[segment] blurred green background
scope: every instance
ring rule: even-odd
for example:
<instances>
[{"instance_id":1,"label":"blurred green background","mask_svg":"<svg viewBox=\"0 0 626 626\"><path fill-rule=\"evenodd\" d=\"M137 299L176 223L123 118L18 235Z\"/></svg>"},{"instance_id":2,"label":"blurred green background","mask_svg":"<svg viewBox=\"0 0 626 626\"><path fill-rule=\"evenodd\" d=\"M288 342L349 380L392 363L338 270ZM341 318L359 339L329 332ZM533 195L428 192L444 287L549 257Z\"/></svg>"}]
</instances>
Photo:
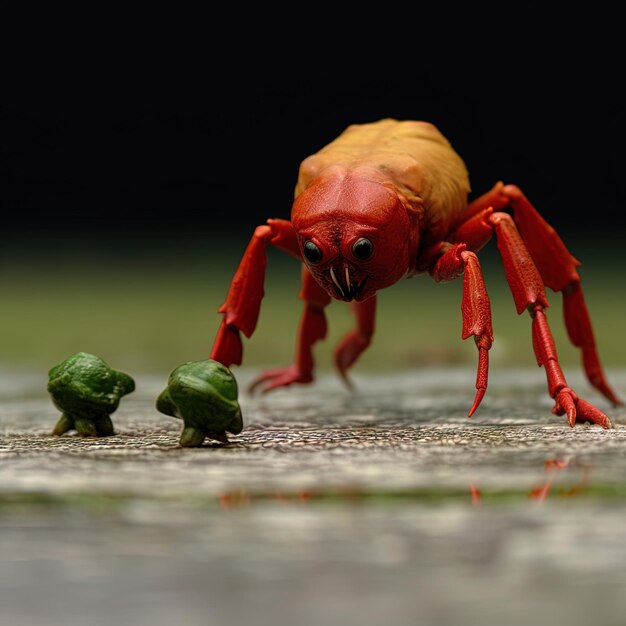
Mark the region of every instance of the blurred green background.
<instances>
[{"instance_id":1,"label":"blurred green background","mask_svg":"<svg viewBox=\"0 0 626 626\"><path fill-rule=\"evenodd\" d=\"M99 355L115 367L133 373L152 373L166 376L175 366L186 361L207 358L221 317L217 312L252 232L216 231L188 228L178 233L147 230L142 239L55 234L54 240L41 235L26 246L8 242L0 256L0 368L4 370L45 372L69 355L81 350ZM436 365L475 365L476 351L473 340L460 340L462 280L437 285L427 275L405 280L379 293L377 328L373 344L354 367L354 371L387 371ZM600 353L606 368L624 365L624 276L614 259L619 240L614 232L613 238L565 239L572 253L583 262L580 271ZM300 271L298 263L277 250L269 249L265 296L258 326L253 338L244 340L244 366L260 368L291 363L301 306L298 296ZM494 240L479 254L492 304L495 340L491 353L492 368L534 366L529 315L516 313ZM353 323L348 305L335 301L328 307L329 337L315 347L318 372L332 369L332 348ZM563 325L560 295L549 291L549 317L563 367L577 367L580 362L579 352L568 342Z\"/></svg>"}]
</instances>

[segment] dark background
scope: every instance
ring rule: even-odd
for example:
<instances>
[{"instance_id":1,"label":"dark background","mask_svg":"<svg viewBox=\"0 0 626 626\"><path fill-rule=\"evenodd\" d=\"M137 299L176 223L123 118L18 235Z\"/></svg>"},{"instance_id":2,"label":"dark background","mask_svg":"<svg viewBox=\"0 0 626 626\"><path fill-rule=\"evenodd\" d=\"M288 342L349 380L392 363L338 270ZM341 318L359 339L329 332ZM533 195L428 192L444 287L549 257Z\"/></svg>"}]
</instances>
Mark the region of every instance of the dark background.
<instances>
[{"instance_id":1,"label":"dark background","mask_svg":"<svg viewBox=\"0 0 626 626\"><path fill-rule=\"evenodd\" d=\"M455 26L466 34L463 40L454 37L450 19L410 26L383 8L394 23L379 28L380 15L370 15L368 29L356 23L345 30L330 19L306 40L292 22L290 39L247 40L239 22L200 21L191 28L192 16L180 16L177 26L135 22L121 34L127 16L109 15L115 24L96 33L96 22L67 21L69 33L51 30L43 46L35 35L11 48L10 63L19 77L5 92L3 157L0 233L0 361L44 370L77 350L90 351L129 371L170 371L175 364L208 355L220 318L217 312L253 228L270 217L289 217L300 161L335 138L349 124L387 117L429 120L440 128L467 163L475 196L501 180L518 184L582 262L581 275L605 363L623 364L624 188L624 106L621 91L623 47L618 17L583 14L550 24L526 9L527 24L512 20L479 31L456 16ZM475 346L460 340L460 280L444 286L420 279L396 285L380 298L377 340L360 367L388 368L437 363L475 363ZM280 252L271 250L259 327L246 346L245 365L273 366L290 362L300 309L298 265ZM495 244L480 252L499 342L491 353L493 364L535 364L526 316L516 316ZM329 338L317 351L319 367L332 367L332 349L342 332L354 324L347 307L332 307ZM554 330L562 363L579 363L579 352L571 347L558 320L559 299L554 295Z\"/></svg>"},{"instance_id":2,"label":"dark background","mask_svg":"<svg viewBox=\"0 0 626 626\"><path fill-rule=\"evenodd\" d=\"M10 104L7 117L8 175L2 196L4 244L84 242L103 236L138 242L164 236L180 242L187 237L214 239L235 231L247 235L268 217L289 217L299 162L337 136L348 124L390 117L427 120L436 124L466 161L475 195L482 193L500 179L520 185L544 216L565 236L614 234L622 229L626 195L622 180L624 135L623 106L611 61L584 63L564 57L541 62L518 62L515 66L473 63L459 69L431 64L410 75L405 68L393 70L386 66L346 67L331 73L260 64L247 72L189 73L170 82L153 74L135 84L131 71L107 81L72 84L68 90L53 82Z\"/></svg>"}]
</instances>

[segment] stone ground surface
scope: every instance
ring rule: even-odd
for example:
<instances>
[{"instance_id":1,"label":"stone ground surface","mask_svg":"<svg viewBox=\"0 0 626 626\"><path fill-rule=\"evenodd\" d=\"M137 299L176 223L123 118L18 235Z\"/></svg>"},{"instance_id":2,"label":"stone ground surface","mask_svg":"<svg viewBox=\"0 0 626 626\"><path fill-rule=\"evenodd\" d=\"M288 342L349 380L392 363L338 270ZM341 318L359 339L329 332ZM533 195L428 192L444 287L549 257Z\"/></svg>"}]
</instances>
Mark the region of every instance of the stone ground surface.
<instances>
[{"instance_id":1,"label":"stone ground surface","mask_svg":"<svg viewBox=\"0 0 626 626\"><path fill-rule=\"evenodd\" d=\"M96 626L115 623L134 626L262 624L334 625L426 624L430 625L551 624L624 626L626 613L626 408L612 409L576 372L566 372L571 386L611 416L616 427L608 431L585 423L569 429L563 417L552 416L542 370L492 373L484 404L470 420L465 416L472 401L473 371L443 369L407 372L397 376L356 375L357 394L348 393L333 376L321 377L314 385L281 390L265 396L240 395L246 428L226 446L211 441L198 450L178 447L182 422L155 412L154 403L166 381L136 376L137 390L124 398L113 419L117 434L107 439L48 435L59 415L45 390L47 380L39 375L0 373L0 623L9 625ZM608 372L617 393L626 398L626 370ZM243 391L250 372L236 372Z\"/></svg>"}]
</instances>

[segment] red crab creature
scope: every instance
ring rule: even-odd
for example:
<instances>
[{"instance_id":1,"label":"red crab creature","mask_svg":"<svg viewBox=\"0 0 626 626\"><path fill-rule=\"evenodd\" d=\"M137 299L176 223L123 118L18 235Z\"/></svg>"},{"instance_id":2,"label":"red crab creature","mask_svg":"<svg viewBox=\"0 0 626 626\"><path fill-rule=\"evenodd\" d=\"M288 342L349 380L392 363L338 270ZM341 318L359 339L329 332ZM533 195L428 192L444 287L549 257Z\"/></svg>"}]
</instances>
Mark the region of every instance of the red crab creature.
<instances>
[{"instance_id":1,"label":"red crab creature","mask_svg":"<svg viewBox=\"0 0 626 626\"><path fill-rule=\"evenodd\" d=\"M532 319L532 342L538 365L545 368L549 394L555 400L554 415L567 415L570 426L587 420L609 429L612 423L604 413L578 396L568 385L561 368L545 311L548 306L544 285L563 294L564 317L570 341L582 350L582 360L587 378L613 405L622 404L606 381L597 352L592 327L576 267L580 264L569 252L556 232L540 215L518 187L498 182L491 190L469 203L470 183L464 162L437 128L428 122L382 119L376 122L350 126L336 139L301 163L290 220L268 219L266 224L257 227L238 267L223 305L218 310L224 314L210 357L227 366L242 363L243 350L240 332L249 338L255 329L263 296L267 245L275 246L303 262L301 296L305 306L299 327L295 360L290 367L263 372L250 387L264 390L313 381L313 344L326 336L327 326L324 309L333 298L351 303L356 319L356 329L348 333L335 348L334 361L345 382L348 369L369 345L374 331L376 293L406 277L427 273L438 283L464 276L462 307L462 339L473 335L478 351L477 392L468 416L475 412L485 393L488 381L488 355L493 339L490 303L476 253L495 235L518 315L527 309Z\"/></svg>"}]
</instances>

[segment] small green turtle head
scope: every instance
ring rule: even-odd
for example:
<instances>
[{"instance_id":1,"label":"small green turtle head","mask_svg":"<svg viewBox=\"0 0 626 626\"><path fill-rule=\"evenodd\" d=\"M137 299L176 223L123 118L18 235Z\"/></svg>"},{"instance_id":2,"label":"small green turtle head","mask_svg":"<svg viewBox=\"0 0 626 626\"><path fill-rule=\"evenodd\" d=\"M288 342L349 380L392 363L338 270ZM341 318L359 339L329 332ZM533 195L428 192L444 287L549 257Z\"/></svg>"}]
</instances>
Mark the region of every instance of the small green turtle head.
<instances>
[{"instance_id":1,"label":"small green turtle head","mask_svg":"<svg viewBox=\"0 0 626 626\"><path fill-rule=\"evenodd\" d=\"M66 414L88 419L96 419L103 415L110 415L118 408L121 397L135 390L135 381L128 375L110 368L100 357L84 352L78 352L49 370L49 380L47 388L56 407Z\"/></svg>"},{"instance_id":2,"label":"small green turtle head","mask_svg":"<svg viewBox=\"0 0 626 626\"><path fill-rule=\"evenodd\" d=\"M183 420L188 434L181 437L181 445L193 446L201 444L206 436L222 441L226 440L226 431L237 435L243 428L242 414L237 400L238 388L236 380L230 369L215 360L208 359L184 363L173 370L169 377L167 387L157 398L156 407L159 412ZM192 431L197 434L193 437L189 435Z\"/></svg>"}]
</instances>

